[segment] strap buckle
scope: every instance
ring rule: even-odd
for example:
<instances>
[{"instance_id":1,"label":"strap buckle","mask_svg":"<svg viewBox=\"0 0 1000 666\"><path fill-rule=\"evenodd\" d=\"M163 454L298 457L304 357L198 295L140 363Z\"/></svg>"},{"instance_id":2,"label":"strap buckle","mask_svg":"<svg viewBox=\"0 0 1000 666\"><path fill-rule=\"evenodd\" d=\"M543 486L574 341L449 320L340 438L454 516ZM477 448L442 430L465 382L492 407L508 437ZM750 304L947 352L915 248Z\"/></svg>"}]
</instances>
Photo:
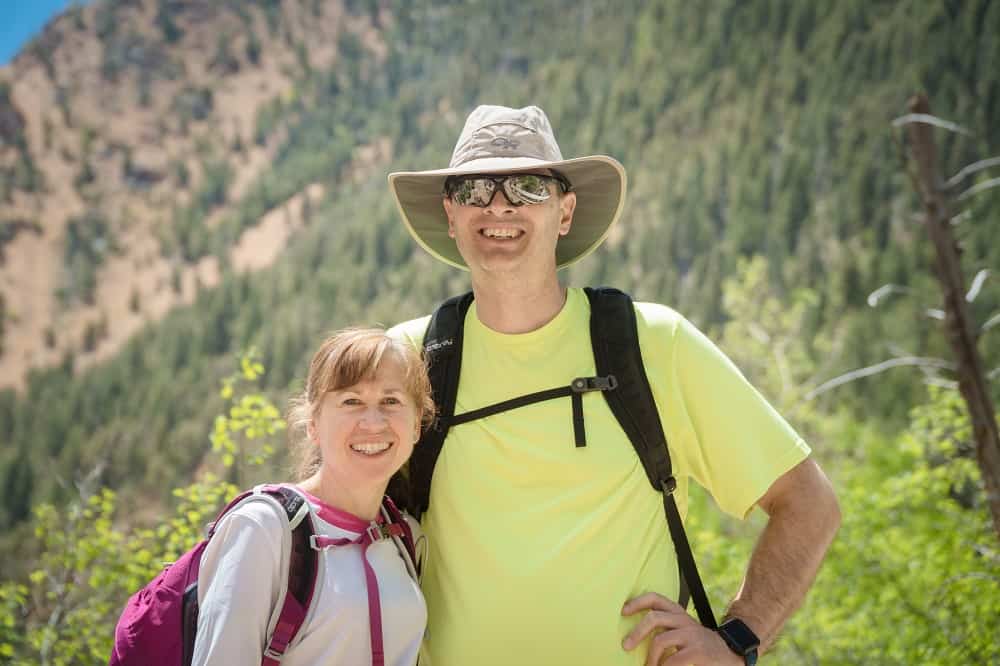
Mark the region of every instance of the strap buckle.
<instances>
[{"instance_id":1,"label":"strap buckle","mask_svg":"<svg viewBox=\"0 0 1000 666\"><path fill-rule=\"evenodd\" d=\"M616 376L612 374L607 376L581 377L576 378L569 384L574 393L582 393L592 391L606 391L615 390L618 386L618 382Z\"/></svg>"},{"instance_id":2,"label":"strap buckle","mask_svg":"<svg viewBox=\"0 0 1000 666\"><path fill-rule=\"evenodd\" d=\"M664 479L660 479L660 486L665 495L669 495L673 493L677 487L677 482L674 476L671 475Z\"/></svg>"},{"instance_id":3,"label":"strap buckle","mask_svg":"<svg viewBox=\"0 0 1000 666\"><path fill-rule=\"evenodd\" d=\"M283 657L283 652L279 652L272 648L270 645L264 649L263 656L266 658L274 660L276 662L280 662Z\"/></svg>"},{"instance_id":4,"label":"strap buckle","mask_svg":"<svg viewBox=\"0 0 1000 666\"><path fill-rule=\"evenodd\" d=\"M366 534L369 540L374 543L390 536L391 534L385 525L381 525L373 521L366 529Z\"/></svg>"}]
</instances>

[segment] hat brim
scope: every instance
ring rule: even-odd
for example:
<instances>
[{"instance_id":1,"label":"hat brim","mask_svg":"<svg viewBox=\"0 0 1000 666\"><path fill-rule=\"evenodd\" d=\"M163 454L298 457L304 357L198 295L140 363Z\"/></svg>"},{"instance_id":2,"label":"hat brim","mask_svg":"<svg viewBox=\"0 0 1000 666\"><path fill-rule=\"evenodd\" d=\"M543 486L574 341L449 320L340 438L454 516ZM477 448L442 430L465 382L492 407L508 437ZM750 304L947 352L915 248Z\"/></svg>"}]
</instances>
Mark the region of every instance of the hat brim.
<instances>
[{"instance_id":1,"label":"hat brim","mask_svg":"<svg viewBox=\"0 0 1000 666\"><path fill-rule=\"evenodd\" d=\"M489 158L470 161L460 167L418 172L396 172L389 174L389 185L404 223L415 240L434 257L457 268L469 270L453 239L449 237L447 219L442 203L444 183L449 176L478 173L505 173L548 168L557 170L569 180L578 199L570 231L558 241L556 249L556 268L566 267L586 256L601 244L619 218L624 204L627 182L624 167L610 156L596 155L552 162L529 158Z\"/></svg>"}]
</instances>

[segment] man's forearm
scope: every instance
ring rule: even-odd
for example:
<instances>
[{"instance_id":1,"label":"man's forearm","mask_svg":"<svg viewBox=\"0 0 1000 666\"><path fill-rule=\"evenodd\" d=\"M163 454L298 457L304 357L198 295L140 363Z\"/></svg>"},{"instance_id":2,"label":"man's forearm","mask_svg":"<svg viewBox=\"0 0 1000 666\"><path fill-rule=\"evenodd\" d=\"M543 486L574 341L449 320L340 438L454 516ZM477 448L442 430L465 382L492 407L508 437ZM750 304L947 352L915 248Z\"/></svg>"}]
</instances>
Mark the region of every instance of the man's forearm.
<instances>
[{"instance_id":1,"label":"man's forearm","mask_svg":"<svg viewBox=\"0 0 1000 666\"><path fill-rule=\"evenodd\" d=\"M817 465L811 459L805 461L778 480L761 500L759 504L770 516L751 557L746 576L739 592L727 611L726 617L738 617L748 624L761 641L761 651L766 650L775 640L782 626L802 602L817 573L826 552L840 524L840 510L831 485Z\"/></svg>"}]
</instances>

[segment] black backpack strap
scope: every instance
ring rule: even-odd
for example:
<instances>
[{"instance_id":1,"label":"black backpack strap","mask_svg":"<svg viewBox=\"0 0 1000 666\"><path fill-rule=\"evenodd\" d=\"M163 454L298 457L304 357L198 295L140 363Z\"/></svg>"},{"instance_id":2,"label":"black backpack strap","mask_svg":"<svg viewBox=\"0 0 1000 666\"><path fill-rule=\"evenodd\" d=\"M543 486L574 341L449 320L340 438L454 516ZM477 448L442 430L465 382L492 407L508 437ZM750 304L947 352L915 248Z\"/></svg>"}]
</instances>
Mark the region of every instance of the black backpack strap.
<instances>
[{"instance_id":1,"label":"black backpack strap","mask_svg":"<svg viewBox=\"0 0 1000 666\"><path fill-rule=\"evenodd\" d=\"M662 494L669 529L676 551L680 573L681 593L679 603L686 607L688 589L703 626L716 630L717 624L699 574L673 495L676 486L665 436L641 356L634 306L630 297L616 288L585 288L591 307L591 338L597 374L614 376L617 380L617 390L602 392L610 409L627 435L642 463L653 489Z\"/></svg>"},{"instance_id":2,"label":"black backpack strap","mask_svg":"<svg viewBox=\"0 0 1000 666\"><path fill-rule=\"evenodd\" d=\"M434 401L438 411L436 419L432 426L424 430L408 463L409 489L409 511L418 519L428 507L431 480L436 462L448 432L454 412L459 380L462 352L463 324L467 312L473 300L473 295L471 291L463 295L450 298L440 305L432 315L424 336L423 353L431 383Z\"/></svg>"},{"instance_id":3,"label":"black backpack strap","mask_svg":"<svg viewBox=\"0 0 1000 666\"><path fill-rule=\"evenodd\" d=\"M507 411L540 402L563 397L571 397L572 418L575 444L578 448L586 447L586 439L582 399L582 394L593 391L611 391L618 387L614 376L575 377L569 385L544 390L519 396L457 415L453 414L449 421L449 426L459 425Z\"/></svg>"}]
</instances>

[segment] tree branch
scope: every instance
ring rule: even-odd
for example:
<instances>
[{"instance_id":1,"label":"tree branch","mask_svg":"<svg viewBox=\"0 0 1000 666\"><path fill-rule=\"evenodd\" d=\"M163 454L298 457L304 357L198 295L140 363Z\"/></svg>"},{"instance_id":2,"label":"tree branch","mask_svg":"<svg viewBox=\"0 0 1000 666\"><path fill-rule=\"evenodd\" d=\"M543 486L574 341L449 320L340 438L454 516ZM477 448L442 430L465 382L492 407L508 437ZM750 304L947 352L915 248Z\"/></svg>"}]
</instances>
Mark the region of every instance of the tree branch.
<instances>
[{"instance_id":1,"label":"tree branch","mask_svg":"<svg viewBox=\"0 0 1000 666\"><path fill-rule=\"evenodd\" d=\"M950 189L956 185L967 176L990 167L1000 165L1000 157L996 157L978 161L965 167L946 182L945 187Z\"/></svg>"},{"instance_id":2,"label":"tree branch","mask_svg":"<svg viewBox=\"0 0 1000 666\"><path fill-rule=\"evenodd\" d=\"M874 365L851 371L827 381L808 392L804 398L810 400L832 389L855 380L877 374L896 367L907 366L914 366L941 369L955 370L954 363L937 358L908 356L890 359Z\"/></svg>"}]
</instances>

